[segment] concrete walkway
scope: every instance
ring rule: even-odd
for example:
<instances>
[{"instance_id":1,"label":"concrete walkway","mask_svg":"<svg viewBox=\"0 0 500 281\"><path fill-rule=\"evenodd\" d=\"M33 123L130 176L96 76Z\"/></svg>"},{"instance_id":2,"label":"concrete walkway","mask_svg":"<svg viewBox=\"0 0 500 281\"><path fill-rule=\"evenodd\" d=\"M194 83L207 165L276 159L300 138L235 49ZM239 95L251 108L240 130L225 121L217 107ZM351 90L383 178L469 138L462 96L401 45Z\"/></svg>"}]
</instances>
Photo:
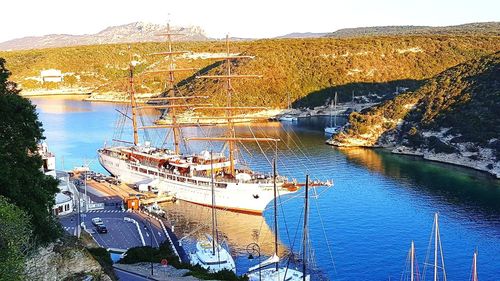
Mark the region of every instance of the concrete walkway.
<instances>
[{"instance_id":1,"label":"concrete walkway","mask_svg":"<svg viewBox=\"0 0 500 281\"><path fill-rule=\"evenodd\" d=\"M123 271L132 274L136 275L148 280L157 280L162 281L166 280L173 281L197 281L201 279L190 276L183 276L190 271L186 269L177 269L171 266L163 266L157 263L153 264L153 275L151 275L151 263L137 263L135 264L114 264L113 267L118 271Z\"/></svg>"}]
</instances>

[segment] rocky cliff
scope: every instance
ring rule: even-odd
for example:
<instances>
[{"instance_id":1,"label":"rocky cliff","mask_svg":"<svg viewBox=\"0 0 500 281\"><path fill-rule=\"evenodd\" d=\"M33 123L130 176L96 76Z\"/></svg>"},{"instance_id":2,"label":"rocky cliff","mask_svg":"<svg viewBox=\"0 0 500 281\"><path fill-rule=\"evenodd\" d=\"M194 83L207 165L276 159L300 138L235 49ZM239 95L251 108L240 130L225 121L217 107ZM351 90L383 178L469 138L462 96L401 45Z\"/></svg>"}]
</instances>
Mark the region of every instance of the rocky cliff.
<instances>
[{"instance_id":1,"label":"rocky cliff","mask_svg":"<svg viewBox=\"0 0 500 281\"><path fill-rule=\"evenodd\" d=\"M47 246L39 248L36 253L32 255L26 264L26 272L29 280L57 281L62 280L81 280L86 276L91 276L95 278L94 280L112 280L109 276L105 274L101 266L84 247L76 240L69 238L65 238L55 243L52 243Z\"/></svg>"},{"instance_id":2,"label":"rocky cliff","mask_svg":"<svg viewBox=\"0 0 500 281\"><path fill-rule=\"evenodd\" d=\"M462 165L489 172L500 178L500 110L500 51L493 54L457 65L426 81L424 85L414 92L406 93L387 101L376 107L361 113L354 113L349 116L349 122L344 131L327 142L332 145L344 146L389 147L396 153L420 155L426 159Z\"/></svg>"}]
</instances>

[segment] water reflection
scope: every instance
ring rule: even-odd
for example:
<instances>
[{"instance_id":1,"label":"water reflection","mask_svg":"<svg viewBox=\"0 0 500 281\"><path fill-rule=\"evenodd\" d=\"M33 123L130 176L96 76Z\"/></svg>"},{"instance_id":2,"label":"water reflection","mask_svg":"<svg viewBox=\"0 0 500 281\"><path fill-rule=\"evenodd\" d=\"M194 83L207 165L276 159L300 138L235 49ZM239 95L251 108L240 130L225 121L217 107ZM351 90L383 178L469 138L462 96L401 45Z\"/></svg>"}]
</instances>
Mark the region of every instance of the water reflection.
<instances>
[{"instance_id":1,"label":"water reflection","mask_svg":"<svg viewBox=\"0 0 500 281\"><path fill-rule=\"evenodd\" d=\"M219 235L225 237L233 253L245 254L247 245L251 243L256 243L260 246L262 255L270 255L274 252L273 233L262 216L238 213L222 210L216 210ZM175 230L177 237L182 237L189 236L192 241L195 238L201 238L206 233L211 234L211 208L178 200L176 203L166 203L161 205L168 215L168 219L175 225Z\"/></svg>"},{"instance_id":2,"label":"water reflection","mask_svg":"<svg viewBox=\"0 0 500 281\"><path fill-rule=\"evenodd\" d=\"M467 211L465 215L472 213L480 212L484 214L484 219L496 221L500 218L500 181L487 174L462 167L441 163L426 161L422 161L421 158L414 156L394 155L387 151L379 149L349 148L351 149L340 149L344 154L352 162L392 178L411 183L411 186L421 192L423 191L437 199L458 206Z\"/></svg>"},{"instance_id":3,"label":"water reflection","mask_svg":"<svg viewBox=\"0 0 500 281\"><path fill-rule=\"evenodd\" d=\"M475 246L481 251L478 263L482 279L495 281L498 276L500 234L500 182L486 175L467 169L425 161L418 158L390 154L382 150L364 149L341 150L325 145L324 126L329 118L312 118L289 124L267 123L237 126L238 133L247 135L280 137L278 170L280 174L303 180L306 173L325 179L334 179L336 185L311 202L310 236L318 265L334 280L386 280L388 276L399 276L403 267L409 241L415 240L419 262L423 261L432 223L432 216L435 211L441 211L441 229L449 279L463 280L469 272L470 256ZM118 114L114 104L89 103L71 99L66 100L34 98L50 148L56 153L59 163L63 157L67 168L81 164L84 159L95 158L97 149L112 138ZM237 254L236 261L240 274L257 261L247 261L244 249L248 243L258 242L268 256L272 251L272 210L266 210L263 217L218 211L219 227ZM201 226L197 236L209 231L210 208L181 202L177 204L165 205L180 237ZM280 216L279 238L286 247L292 247L296 231L300 229L303 203L299 191L295 200L284 198ZM249 166L259 171L271 172L269 160L260 153L261 149L269 156L274 152L273 146L244 143L240 150ZM184 137L222 134L223 127L183 129ZM206 149L221 149L223 144L191 142L184 148L196 152ZM155 130L150 136L164 143L167 130ZM334 271L326 246L325 235L332 247L336 266ZM92 169L103 171L96 161L91 164ZM131 132L123 130L123 138L131 138ZM159 116L154 110L146 119ZM323 216L321 221L317 219L319 213Z\"/></svg>"}]
</instances>

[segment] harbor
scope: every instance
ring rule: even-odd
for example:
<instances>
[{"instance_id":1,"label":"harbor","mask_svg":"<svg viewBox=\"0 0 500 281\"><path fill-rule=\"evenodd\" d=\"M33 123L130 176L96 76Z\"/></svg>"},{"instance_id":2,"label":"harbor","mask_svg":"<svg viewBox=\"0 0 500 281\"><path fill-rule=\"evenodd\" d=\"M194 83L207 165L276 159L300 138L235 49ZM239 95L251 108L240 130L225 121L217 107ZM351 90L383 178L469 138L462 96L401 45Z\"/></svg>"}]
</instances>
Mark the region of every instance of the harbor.
<instances>
[{"instance_id":1,"label":"harbor","mask_svg":"<svg viewBox=\"0 0 500 281\"><path fill-rule=\"evenodd\" d=\"M311 237L320 248L324 243L322 224L330 239L337 274L333 269L328 252L316 251L317 264L322 267L331 279L342 280L363 279L370 278L364 272L365 264L373 264L374 275L386 279L390 271L393 278L400 276L409 241L414 240L420 261L426 246L434 212L439 211L441 215L441 232L446 236L443 241L448 278L463 279L469 272L468 266L470 259L469 250L477 246L481 250L478 263L485 279L494 279L496 252L495 247L499 226L496 218L499 214L497 189L498 183L486 175L458 167L418 160L408 156L393 155L382 150L352 149L339 151L325 145L324 126L329 122L328 118L316 117L292 123L283 123L279 125L252 125L260 131L269 134L276 132L285 141L293 134L300 138L305 150L314 159L316 174L335 175L335 187L313 201L312 212L320 211L323 215L334 214L323 218L323 222L313 215L310 230ZM58 157L58 166L67 170L89 161L102 144L103 135L112 138L110 125L115 118L115 106L111 104L91 104L72 99L61 98L48 104L42 99L33 99L38 108L52 150ZM272 251L272 214L270 209L266 209L261 217L219 211L220 230L228 239L228 243L233 252L239 274L254 265L255 261L249 260L246 248L248 244L258 241L268 256ZM195 230L201 221L205 223L210 217L210 208L178 201L174 203L160 204L168 219L173 223L176 236L181 238ZM280 224L287 224L290 229L295 229L300 216L301 200L291 199L284 200L283 212L287 217L279 216ZM290 247L293 241L288 239L286 230L282 229L279 233L283 247ZM89 165L92 170L104 174L105 172L95 159ZM280 173L287 175L300 174L300 170L291 166ZM255 158L250 164L258 167L267 167L263 158ZM92 130L92 134L75 131L74 126L85 126ZM202 134L201 128L186 129L189 135ZM183 245L189 246L191 240L185 237ZM487 262L480 257L489 257L493 262ZM352 233L348 238L340 233ZM263 233L258 240L255 233ZM292 155L288 155L290 161L296 158ZM64 110L54 111L55 106ZM464 234L457 236L456 230ZM363 261L361 265L353 260ZM80 148L75 152L74 145Z\"/></svg>"}]
</instances>

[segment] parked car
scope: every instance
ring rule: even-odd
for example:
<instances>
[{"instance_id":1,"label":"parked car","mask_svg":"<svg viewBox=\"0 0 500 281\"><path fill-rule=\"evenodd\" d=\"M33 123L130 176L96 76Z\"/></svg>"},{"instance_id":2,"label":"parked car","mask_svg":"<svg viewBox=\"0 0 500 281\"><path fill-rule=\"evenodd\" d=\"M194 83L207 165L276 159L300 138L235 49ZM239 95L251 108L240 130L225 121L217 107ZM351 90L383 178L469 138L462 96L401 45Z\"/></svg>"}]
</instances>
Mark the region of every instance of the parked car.
<instances>
[{"instance_id":1,"label":"parked car","mask_svg":"<svg viewBox=\"0 0 500 281\"><path fill-rule=\"evenodd\" d=\"M97 232L102 234L103 233L107 233L107 229L105 225L103 224L99 225L97 225L96 228Z\"/></svg>"},{"instance_id":2,"label":"parked car","mask_svg":"<svg viewBox=\"0 0 500 281\"><path fill-rule=\"evenodd\" d=\"M97 217L96 218L92 218L92 224L95 226L103 225L103 222L101 218Z\"/></svg>"}]
</instances>

